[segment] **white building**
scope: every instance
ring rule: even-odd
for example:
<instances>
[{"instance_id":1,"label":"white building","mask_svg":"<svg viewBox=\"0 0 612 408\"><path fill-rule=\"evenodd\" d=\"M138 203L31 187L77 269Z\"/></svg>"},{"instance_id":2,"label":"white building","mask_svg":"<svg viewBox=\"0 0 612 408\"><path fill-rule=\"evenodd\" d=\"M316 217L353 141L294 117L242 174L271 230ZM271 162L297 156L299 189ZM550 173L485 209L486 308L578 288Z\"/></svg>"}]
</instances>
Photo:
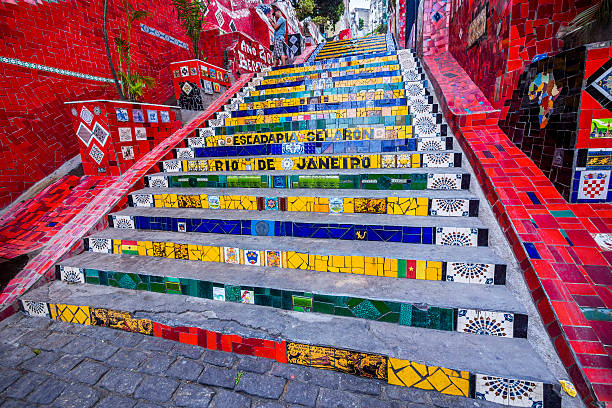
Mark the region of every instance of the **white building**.
<instances>
[{"instance_id":1,"label":"white building","mask_svg":"<svg viewBox=\"0 0 612 408\"><path fill-rule=\"evenodd\" d=\"M371 0L370 3L369 17L369 21L370 31L376 30L383 22L383 14L384 8L386 3L385 0Z\"/></svg>"},{"instance_id":2,"label":"white building","mask_svg":"<svg viewBox=\"0 0 612 408\"><path fill-rule=\"evenodd\" d=\"M351 30L353 34L353 37L360 37L368 33L372 30L369 22L369 18L370 10L363 8L356 8L351 11L350 23L351 21ZM359 30L359 21L363 19L363 27Z\"/></svg>"}]
</instances>

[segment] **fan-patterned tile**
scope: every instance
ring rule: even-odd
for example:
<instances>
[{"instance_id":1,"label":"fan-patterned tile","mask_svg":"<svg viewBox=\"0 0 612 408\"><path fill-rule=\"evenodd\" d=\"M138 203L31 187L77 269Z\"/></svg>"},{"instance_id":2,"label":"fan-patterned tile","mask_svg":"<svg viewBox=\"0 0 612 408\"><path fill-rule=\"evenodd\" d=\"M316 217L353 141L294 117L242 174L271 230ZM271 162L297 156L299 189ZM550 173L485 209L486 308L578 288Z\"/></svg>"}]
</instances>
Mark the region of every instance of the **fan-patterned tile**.
<instances>
[{"instance_id":1,"label":"fan-patterned tile","mask_svg":"<svg viewBox=\"0 0 612 408\"><path fill-rule=\"evenodd\" d=\"M494 284L495 270L495 265L491 264L456 262L451 262L447 264L446 279L448 281L466 283L489 284Z\"/></svg>"},{"instance_id":2,"label":"fan-patterned tile","mask_svg":"<svg viewBox=\"0 0 612 408\"><path fill-rule=\"evenodd\" d=\"M434 216L469 216L469 210L470 200L466 199L432 199L431 203L431 207L430 214Z\"/></svg>"},{"instance_id":3,"label":"fan-patterned tile","mask_svg":"<svg viewBox=\"0 0 612 408\"><path fill-rule=\"evenodd\" d=\"M505 337L514 337L514 314L490 311L483 311L464 309L457 309L457 331L467 333Z\"/></svg>"},{"instance_id":4,"label":"fan-patterned tile","mask_svg":"<svg viewBox=\"0 0 612 408\"><path fill-rule=\"evenodd\" d=\"M535 382L476 374L475 389L475 395L476 399L481 399L509 406L524 407L544 407L544 385L540 382Z\"/></svg>"},{"instance_id":5,"label":"fan-patterned tile","mask_svg":"<svg viewBox=\"0 0 612 408\"><path fill-rule=\"evenodd\" d=\"M85 279L84 277L83 270L77 267L73 267L61 265L59 266L60 274L60 280L70 283L85 283Z\"/></svg>"},{"instance_id":6,"label":"fan-patterned tile","mask_svg":"<svg viewBox=\"0 0 612 408\"><path fill-rule=\"evenodd\" d=\"M455 246L478 246L478 229L470 228L441 227L440 227L436 228L436 245Z\"/></svg>"},{"instance_id":7,"label":"fan-patterned tile","mask_svg":"<svg viewBox=\"0 0 612 408\"><path fill-rule=\"evenodd\" d=\"M442 190L457 190L461 189L462 179L462 175L458 174L429 174L427 182L427 189Z\"/></svg>"}]
</instances>

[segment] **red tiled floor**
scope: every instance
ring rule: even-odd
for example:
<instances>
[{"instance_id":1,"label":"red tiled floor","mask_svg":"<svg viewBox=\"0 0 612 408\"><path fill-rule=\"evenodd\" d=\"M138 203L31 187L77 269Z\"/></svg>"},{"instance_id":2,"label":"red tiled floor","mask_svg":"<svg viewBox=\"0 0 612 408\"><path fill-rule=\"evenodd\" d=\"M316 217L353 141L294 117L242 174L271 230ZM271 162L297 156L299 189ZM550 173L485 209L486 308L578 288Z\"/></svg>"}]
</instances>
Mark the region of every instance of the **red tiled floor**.
<instances>
[{"instance_id":1,"label":"red tiled floor","mask_svg":"<svg viewBox=\"0 0 612 408\"><path fill-rule=\"evenodd\" d=\"M425 57L425 64L449 124L456 134L509 240L525 274L525 278L555 347L586 404L594 400L612 404L612 361L609 353L612 348L612 322L588 320L580 307L612 307L612 294L609 288L612 283L612 251L605 251L597 245L591 233L610 233L612 229L612 204L568 204L533 162L514 145L497 125L497 113L487 106L480 91L449 53L433 57Z\"/></svg>"}]
</instances>

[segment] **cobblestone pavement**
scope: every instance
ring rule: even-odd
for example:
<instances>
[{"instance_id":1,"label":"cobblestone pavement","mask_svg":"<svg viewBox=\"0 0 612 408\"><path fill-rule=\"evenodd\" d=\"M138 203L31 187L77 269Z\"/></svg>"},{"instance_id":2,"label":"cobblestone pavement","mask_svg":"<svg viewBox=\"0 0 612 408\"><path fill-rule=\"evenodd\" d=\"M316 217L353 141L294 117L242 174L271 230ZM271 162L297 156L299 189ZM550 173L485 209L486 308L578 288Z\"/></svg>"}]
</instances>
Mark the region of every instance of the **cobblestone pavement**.
<instances>
[{"instance_id":1,"label":"cobblestone pavement","mask_svg":"<svg viewBox=\"0 0 612 408\"><path fill-rule=\"evenodd\" d=\"M377 380L369 380L335 372L279 363L266 359L206 350L166 340L111 329L83 326L40 318L28 318L19 313L0 323L0 408L18 407L107 408L194 407L243 408L319 407L323 408L432 407L499 407L499 405L471 399L445 396L432 392L387 385Z\"/></svg>"}]
</instances>

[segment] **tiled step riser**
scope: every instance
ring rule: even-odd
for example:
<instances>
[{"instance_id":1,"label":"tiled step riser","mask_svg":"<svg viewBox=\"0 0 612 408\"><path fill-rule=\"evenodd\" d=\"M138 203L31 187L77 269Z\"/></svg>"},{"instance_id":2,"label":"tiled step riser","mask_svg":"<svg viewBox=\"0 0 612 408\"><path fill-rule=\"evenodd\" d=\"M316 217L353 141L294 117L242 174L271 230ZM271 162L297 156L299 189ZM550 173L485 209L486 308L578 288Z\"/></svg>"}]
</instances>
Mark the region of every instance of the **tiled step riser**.
<instances>
[{"instance_id":1,"label":"tiled step riser","mask_svg":"<svg viewBox=\"0 0 612 408\"><path fill-rule=\"evenodd\" d=\"M240 136L220 137L213 137L219 145L212 147L197 146L204 143L203 139L190 138L186 142L190 146L182 148L174 148L173 155L175 159L185 159L215 157L260 156L318 154L369 153L427 152L453 150L453 137L411 138L404 138L385 140L346 141L328 142L295 142L260 144L244 144L232 145L233 142L247 142L257 140L269 140L266 135L261 139L256 137L252 139L249 134ZM226 145L220 142L231 142Z\"/></svg>"},{"instance_id":2,"label":"tiled step riser","mask_svg":"<svg viewBox=\"0 0 612 408\"><path fill-rule=\"evenodd\" d=\"M202 280L177 278L147 274L133 274L117 272L109 270L85 269L75 267L57 266L57 278L70 283L85 283L168 294L182 295L221 301L252 304L308 313L317 313L379 321L413 327L482 335L491 335L504 337L527 338L527 315L498 311L482 311L424 305L419 305L374 299L368 299L330 294L287 290L276 288L238 285Z\"/></svg>"},{"instance_id":3,"label":"tiled step riser","mask_svg":"<svg viewBox=\"0 0 612 408\"><path fill-rule=\"evenodd\" d=\"M309 156L293 156L258 158L222 158L179 160L168 160L160 163L160 171L165 172L195 171L202 172L258 171L321 170L361 169L406 168L440 168L461 167L461 153L445 152L438 153L386 154L325 155Z\"/></svg>"},{"instance_id":4,"label":"tiled step riser","mask_svg":"<svg viewBox=\"0 0 612 408\"><path fill-rule=\"evenodd\" d=\"M256 92L248 92L248 96L233 98L228 107L235 103L235 109L239 109L241 103L246 104L286 99L315 98L319 98L330 97L337 98L337 95L348 95L349 99L353 95L361 96L366 92L366 96L378 92L383 92L386 98L391 92L391 97L406 97L405 88L406 85L403 81L391 84L364 85L349 87L345 87L317 90L308 89L301 91L291 91L284 93L273 94ZM316 103L321 103L322 99ZM432 99L434 97L427 95Z\"/></svg>"},{"instance_id":5,"label":"tiled step riser","mask_svg":"<svg viewBox=\"0 0 612 408\"><path fill-rule=\"evenodd\" d=\"M470 185L470 174L434 174L430 173L410 174L400 174L386 173L388 174L324 175L280 175L276 176L268 175L239 175L235 176L217 175L158 175L146 176L145 182L148 187L162 188L175 187L245 188L270 188L289 189L293 188L336 189L392 190L468 190Z\"/></svg>"},{"instance_id":6,"label":"tiled step riser","mask_svg":"<svg viewBox=\"0 0 612 408\"><path fill-rule=\"evenodd\" d=\"M196 195L175 194L170 191L159 194L151 194L133 193L128 196L128 202L130 207L226 209L256 211L320 212L329 213L354 213L421 216L474 217L478 216L479 200L456 198L450 199L441 199L422 197L398 198L337 197L333 198L323 197L307 197L303 196L295 197L272 197L252 195L214 195L200 194Z\"/></svg>"},{"instance_id":7,"label":"tiled step riser","mask_svg":"<svg viewBox=\"0 0 612 408\"><path fill-rule=\"evenodd\" d=\"M397 53L393 52L386 51L382 52L377 52L365 54L354 56L349 56L332 58L328 58L323 61L309 61L301 64L297 64L288 66L274 67L269 71L270 74L275 73L279 73L286 72L282 70L292 69L298 67L322 67L329 66L329 64L351 62L374 58L394 56L397 57ZM416 54L413 51L412 55L416 58Z\"/></svg>"},{"instance_id":8,"label":"tiled step riser","mask_svg":"<svg viewBox=\"0 0 612 408\"><path fill-rule=\"evenodd\" d=\"M401 259L355 255L332 255L298 251L264 250L248 248L202 245L183 242L128 240L100 238L85 238L84 247L86 251L104 253L136 255L205 262L217 262L235 265L278 267L288 269L385 277L390 278L423 280L490 285L506 285L506 266L498 264L428 261L412 259Z\"/></svg>"},{"instance_id":9,"label":"tiled step riser","mask_svg":"<svg viewBox=\"0 0 612 408\"><path fill-rule=\"evenodd\" d=\"M378 80L382 83L388 82L399 82L395 80L390 81L391 78L397 77L401 77L402 73L400 65L397 64L392 66L388 69L377 72L365 72L355 73L350 75L336 76L329 75L314 79L306 78L299 80L292 80L275 83L263 84L264 79L260 85L255 86L255 90L260 91L269 89L288 88L302 85L307 87L315 86L319 87L322 83L326 87L336 87L335 83L350 83L353 81L363 81Z\"/></svg>"},{"instance_id":10,"label":"tiled step riser","mask_svg":"<svg viewBox=\"0 0 612 408\"><path fill-rule=\"evenodd\" d=\"M173 326L149 319L136 317L135 313L125 310L115 310L80 304L62 304L22 300L19 305L27 315L47 318L75 324L97 326L134 332L146 336L153 336L188 344L195 345L208 349L261 357L270 359L282 364L291 364L335 371L360 377L377 379L388 384L436 391L442 394L482 399L507 405L522 406L539 406L543 408L561 408L561 400L551 384L518 380L444 368L391 357L385 355L368 353L364 350L357 351L318 345L293 342L289 339L244 337L231 333L223 333L187 325ZM530 390L527 397L510 399L506 392L495 392L494 384L510 384Z\"/></svg>"},{"instance_id":11,"label":"tiled step riser","mask_svg":"<svg viewBox=\"0 0 612 408\"><path fill-rule=\"evenodd\" d=\"M391 242L453 246L488 246L488 230L480 228L450 227L422 227L386 225L321 223L311 223L287 221L240 219L193 218L179 217L163 217L114 215L108 215L110 227L157 231L210 233L236 235L331 239L368 241L375 242Z\"/></svg>"}]
</instances>

